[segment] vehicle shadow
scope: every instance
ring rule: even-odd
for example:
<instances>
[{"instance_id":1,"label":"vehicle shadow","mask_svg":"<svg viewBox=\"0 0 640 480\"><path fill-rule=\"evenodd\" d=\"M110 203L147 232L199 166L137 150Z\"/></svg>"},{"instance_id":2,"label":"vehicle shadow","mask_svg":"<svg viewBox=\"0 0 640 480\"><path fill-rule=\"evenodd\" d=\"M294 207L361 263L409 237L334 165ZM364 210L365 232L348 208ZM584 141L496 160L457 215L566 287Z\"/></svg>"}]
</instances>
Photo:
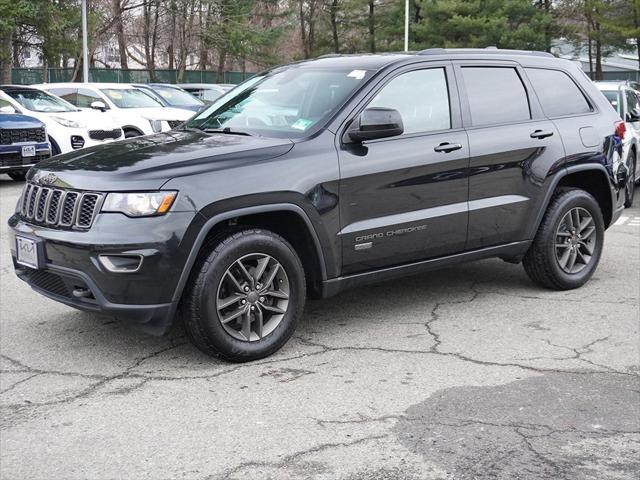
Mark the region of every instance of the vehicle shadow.
<instances>
[{"instance_id":1,"label":"vehicle shadow","mask_svg":"<svg viewBox=\"0 0 640 480\"><path fill-rule=\"evenodd\" d=\"M469 300L476 294L478 285L487 290L507 293L528 287L536 291L520 266L508 264L496 259L471 263L419 275L350 290L328 299L308 301L302 318L294 336L284 348L269 358L286 358L304 346L299 339L309 339L320 345L327 333L339 329L341 333L348 335L350 330L357 331L370 328L373 323L397 323L399 316L406 320L408 306L417 323L425 320L436 304ZM172 350L173 363L177 362L183 365L198 365L202 368L229 365L223 361L208 357L189 344L179 318L165 337L150 336L112 318L78 311L67 310L47 322L56 343L68 343L70 348L78 350L78 342L90 342L94 354L106 357L120 357L123 363L131 362L148 352Z\"/></svg>"}]
</instances>

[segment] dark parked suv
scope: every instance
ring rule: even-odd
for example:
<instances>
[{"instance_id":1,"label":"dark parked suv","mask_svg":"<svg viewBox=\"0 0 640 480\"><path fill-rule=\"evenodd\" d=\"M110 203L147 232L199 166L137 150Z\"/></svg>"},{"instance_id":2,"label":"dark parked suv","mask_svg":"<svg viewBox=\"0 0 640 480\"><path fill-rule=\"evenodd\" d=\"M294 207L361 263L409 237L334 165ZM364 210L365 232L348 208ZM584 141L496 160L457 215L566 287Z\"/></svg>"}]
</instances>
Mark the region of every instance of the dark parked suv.
<instances>
[{"instance_id":1,"label":"dark parked suv","mask_svg":"<svg viewBox=\"0 0 640 480\"><path fill-rule=\"evenodd\" d=\"M32 169L10 225L11 248L18 276L44 295L80 309L107 313L159 334L167 331L175 318L180 316L193 343L204 352L234 361L246 361L272 354L290 338L303 311L306 294L327 298L346 288L479 258L498 257L513 263L521 262L535 283L554 290L581 287L593 274L602 253L605 229L621 214L627 170L620 161L620 119L605 98L575 65L543 53L493 50L434 50L410 54L331 56L280 67L255 76L174 131L127 140L54 157Z\"/></svg>"}]
</instances>

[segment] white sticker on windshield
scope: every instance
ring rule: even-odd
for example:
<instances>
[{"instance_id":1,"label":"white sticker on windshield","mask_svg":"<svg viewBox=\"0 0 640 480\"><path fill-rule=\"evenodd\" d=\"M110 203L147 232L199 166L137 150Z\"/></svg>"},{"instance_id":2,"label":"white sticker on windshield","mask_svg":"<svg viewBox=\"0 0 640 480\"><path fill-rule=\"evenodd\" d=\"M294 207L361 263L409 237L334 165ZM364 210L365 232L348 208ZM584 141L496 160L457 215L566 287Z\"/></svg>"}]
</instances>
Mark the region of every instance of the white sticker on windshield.
<instances>
[{"instance_id":1,"label":"white sticker on windshield","mask_svg":"<svg viewBox=\"0 0 640 480\"><path fill-rule=\"evenodd\" d=\"M313 124L313 120L305 119L301 118L291 125L291 129L292 128L304 131L305 130Z\"/></svg>"},{"instance_id":2,"label":"white sticker on windshield","mask_svg":"<svg viewBox=\"0 0 640 480\"><path fill-rule=\"evenodd\" d=\"M364 70L352 70L348 75L348 77L351 77L359 80L364 78L365 74L366 76L366 71Z\"/></svg>"}]
</instances>

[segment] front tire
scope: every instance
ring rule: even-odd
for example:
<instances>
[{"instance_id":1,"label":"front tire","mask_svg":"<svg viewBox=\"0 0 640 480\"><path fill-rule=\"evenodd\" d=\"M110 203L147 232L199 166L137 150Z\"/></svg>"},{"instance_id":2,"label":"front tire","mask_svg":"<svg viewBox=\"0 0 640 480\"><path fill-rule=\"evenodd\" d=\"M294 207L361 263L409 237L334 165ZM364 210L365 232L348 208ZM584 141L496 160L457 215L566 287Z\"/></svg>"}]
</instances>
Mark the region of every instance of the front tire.
<instances>
[{"instance_id":1,"label":"front tire","mask_svg":"<svg viewBox=\"0 0 640 480\"><path fill-rule=\"evenodd\" d=\"M556 192L547 210L533 242L523 260L523 265L528 276L536 283L547 288L557 290L565 290L577 288L585 284L592 276L598 264L602 252L604 236L604 223L600 207L592 195L585 191L577 189Z\"/></svg>"},{"instance_id":2,"label":"front tire","mask_svg":"<svg viewBox=\"0 0 640 480\"><path fill-rule=\"evenodd\" d=\"M635 190L636 182L635 180L637 164L637 158L636 154L633 149L629 154L629 175L627 183L625 190L625 200L624 204L625 208L629 208L633 205Z\"/></svg>"},{"instance_id":3,"label":"front tire","mask_svg":"<svg viewBox=\"0 0 640 480\"><path fill-rule=\"evenodd\" d=\"M186 332L193 344L206 354L235 362L245 362L259 359L270 355L282 347L294 332L304 307L306 290L303 267L294 249L285 239L270 231L259 229L246 229L217 237L204 246L189 281L181 308L181 312Z\"/></svg>"},{"instance_id":4,"label":"front tire","mask_svg":"<svg viewBox=\"0 0 640 480\"><path fill-rule=\"evenodd\" d=\"M125 139L137 137L142 135L141 133L135 130L131 129L127 129L125 130L124 131L124 137Z\"/></svg>"},{"instance_id":5,"label":"front tire","mask_svg":"<svg viewBox=\"0 0 640 480\"><path fill-rule=\"evenodd\" d=\"M10 172L8 174L11 179L15 181L24 181L26 178L26 172Z\"/></svg>"}]
</instances>

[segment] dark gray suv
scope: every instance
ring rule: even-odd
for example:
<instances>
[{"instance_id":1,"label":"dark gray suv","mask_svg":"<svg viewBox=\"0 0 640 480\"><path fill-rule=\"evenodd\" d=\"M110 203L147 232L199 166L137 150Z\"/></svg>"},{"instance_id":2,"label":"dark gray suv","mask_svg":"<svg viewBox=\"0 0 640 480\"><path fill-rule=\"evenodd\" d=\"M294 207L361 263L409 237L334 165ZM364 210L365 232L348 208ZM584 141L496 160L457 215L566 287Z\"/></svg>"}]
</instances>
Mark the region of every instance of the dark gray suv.
<instances>
[{"instance_id":1,"label":"dark gray suv","mask_svg":"<svg viewBox=\"0 0 640 480\"><path fill-rule=\"evenodd\" d=\"M175 318L181 318L193 343L204 352L233 361L250 361L273 353L290 338L303 312L306 296L328 297L350 287L486 257L496 257L522 264L535 283L554 290L580 287L593 275L601 255L605 230L621 214L627 170L620 161L622 122L606 99L574 64L537 52L435 49L412 54L330 56L272 69L253 77L172 132L131 139L54 157L32 169L16 211L9 221L11 248L17 275L43 295L81 309L109 314L157 334L166 333Z\"/></svg>"}]
</instances>

